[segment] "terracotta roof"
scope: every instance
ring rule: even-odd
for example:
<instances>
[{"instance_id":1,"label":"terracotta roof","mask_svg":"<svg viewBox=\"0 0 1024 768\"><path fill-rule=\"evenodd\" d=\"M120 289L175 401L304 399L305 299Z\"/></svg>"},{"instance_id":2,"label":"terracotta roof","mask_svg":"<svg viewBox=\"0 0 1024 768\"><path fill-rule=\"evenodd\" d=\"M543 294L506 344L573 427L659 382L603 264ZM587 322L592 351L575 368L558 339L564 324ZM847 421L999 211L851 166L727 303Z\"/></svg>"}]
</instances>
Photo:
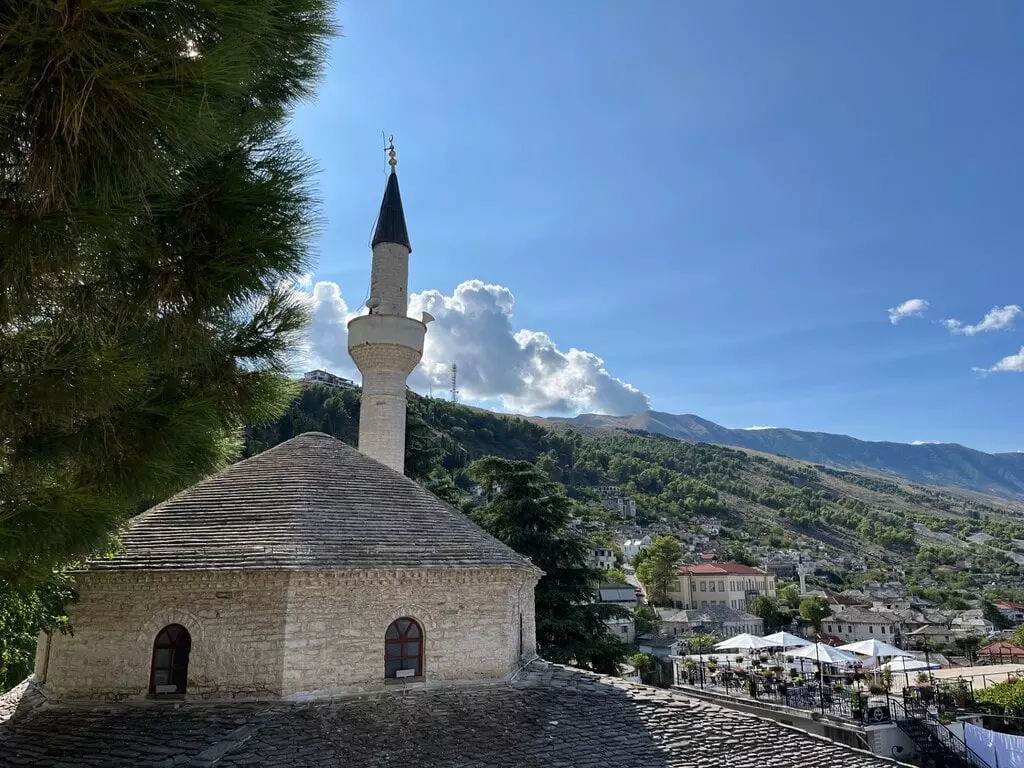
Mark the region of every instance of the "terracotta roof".
<instances>
[{"instance_id":1,"label":"terracotta roof","mask_svg":"<svg viewBox=\"0 0 1024 768\"><path fill-rule=\"evenodd\" d=\"M438 499L407 477L326 434L312 432L295 437L199 483L135 518L122 534L123 550L114 558L89 562L89 570L162 570L483 567L534 568L529 561L479 528L460 512Z\"/></svg>"},{"instance_id":2,"label":"terracotta roof","mask_svg":"<svg viewBox=\"0 0 1024 768\"><path fill-rule=\"evenodd\" d=\"M1024 656L1024 648L1007 641L996 641L979 650L977 656L997 656L1004 655Z\"/></svg>"},{"instance_id":3,"label":"terracotta roof","mask_svg":"<svg viewBox=\"0 0 1024 768\"><path fill-rule=\"evenodd\" d=\"M679 573L688 573L701 575L738 574L756 575L760 576L767 575L763 570L737 563L727 562L720 562L711 564L684 565L679 568Z\"/></svg>"},{"instance_id":4,"label":"terracotta roof","mask_svg":"<svg viewBox=\"0 0 1024 768\"><path fill-rule=\"evenodd\" d=\"M0 723L0 762L5 766L74 766L78 768L170 768L181 765L226 768L380 768L402 766L421 768L656 768L823 768L883 768L897 763L749 713L733 711L673 692L538 662L510 683L412 690L305 703L142 704L44 705L6 728Z\"/></svg>"}]
</instances>

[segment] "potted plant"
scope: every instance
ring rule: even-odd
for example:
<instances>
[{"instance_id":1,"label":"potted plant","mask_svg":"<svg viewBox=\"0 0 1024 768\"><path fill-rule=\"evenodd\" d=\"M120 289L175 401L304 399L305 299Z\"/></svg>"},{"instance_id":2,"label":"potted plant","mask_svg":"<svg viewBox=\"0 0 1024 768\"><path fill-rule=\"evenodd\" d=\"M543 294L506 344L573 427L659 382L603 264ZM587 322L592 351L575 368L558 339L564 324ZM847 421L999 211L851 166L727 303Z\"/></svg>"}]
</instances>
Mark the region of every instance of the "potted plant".
<instances>
[{"instance_id":1,"label":"potted plant","mask_svg":"<svg viewBox=\"0 0 1024 768\"><path fill-rule=\"evenodd\" d=\"M868 687L869 693L873 695L882 695L886 693L887 689L883 684L879 683L871 682Z\"/></svg>"}]
</instances>

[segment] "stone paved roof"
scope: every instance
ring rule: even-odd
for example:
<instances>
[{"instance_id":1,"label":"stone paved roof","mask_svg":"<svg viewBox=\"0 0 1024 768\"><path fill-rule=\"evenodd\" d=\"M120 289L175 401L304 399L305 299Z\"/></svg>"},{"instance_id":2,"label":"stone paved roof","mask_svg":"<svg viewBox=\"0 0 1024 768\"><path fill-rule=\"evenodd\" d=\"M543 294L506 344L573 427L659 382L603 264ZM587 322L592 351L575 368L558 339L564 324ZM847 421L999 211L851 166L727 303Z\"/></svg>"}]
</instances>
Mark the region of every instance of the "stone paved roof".
<instances>
[{"instance_id":1,"label":"stone paved roof","mask_svg":"<svg viewBox=\"0 0 1024 768\"><path fill-rule=\"evenodd\" d=\"M136 517L122 534L123 550L114 558L90 562L89 570L265 569L284 568L533 567L530 562L476 526L467 517L394 470L323 433L306 433L233 465Z\"/></svg>"},{"instance_id":2,"label":"stone paved roof","mask_svg":"<svg viewBox=\"0 0 1024 768\"><path fill-rule=\"evenodd\" d=\"M787 726L665 691L537 662L513 683L391 693L303 704L137 705L76 707L48 704L0 732L0 764L7 766L51 766L55 768L213 766L220 768L334 767L369 768L412 766L419 768L627 768L875 768L897 765L894 761L858 751Z\"/></svg>"}]
</instances>

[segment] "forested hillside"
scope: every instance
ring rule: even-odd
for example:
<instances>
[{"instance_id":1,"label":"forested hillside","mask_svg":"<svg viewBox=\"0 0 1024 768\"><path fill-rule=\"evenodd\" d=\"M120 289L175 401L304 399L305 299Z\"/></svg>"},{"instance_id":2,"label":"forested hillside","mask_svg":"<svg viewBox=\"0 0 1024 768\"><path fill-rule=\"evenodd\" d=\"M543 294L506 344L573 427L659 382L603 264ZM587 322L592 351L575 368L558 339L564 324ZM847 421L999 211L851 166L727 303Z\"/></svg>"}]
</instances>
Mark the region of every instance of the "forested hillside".
<instances>
[{"instance_id":1,"label":"forested hillside","mask_svg":"<svg viewBox=\"0 0 1024 768\"><path fill-rule=\"evenodd\" d=\"M939 585L968 596L995 581L1004 586L1022 586L1020 567L1008 557L1015 539L1024 539L1024 518L1014 505L981 502L939 489L888 480L715 445L687 442L640 431L576 431L568 427L550 426L410 393L407 473L457 505L468 500L473 485L465 471L470 461L488 455L536 462L551 479L563 483L578 505L585 529L609 532L621 524L597 504L596 486L613 484L637 500L639 525L656 524L680 532L696 530L696 518L712 515L720 521L728 554L741 559L752 548L788 549L809 544L838 563L853 552L868 564L870 576L881 577L895 566L906 570L908 584L925 591ZM305 431L321 430L354 444L357 438L359 391L310 385L279 422L247 430L245 452L247 456ZM838 568L820 575L840 587L867 577ZM981 531L993 537L986 545L971 544L966 537Z\"/></svg>"},{"instance_id":2,"label":"forested hillside","mask_svg":"<svg viewBox=\"0 0 1024 768\"><path fill-rule=\"evenodd\" d=\"M654 411L619 417L586 413L572 418L554 418L549 421L580 429L638 429L679 439L750 449L850 470L877 472L900 477L912 482L949 486L1024 502L1024 454L990 454L953 443L930 443L916 444L864 441L846 435L803 431L774 427L747 429L731 429L691 414L672 414Z\"/></svg>"}]
</instances>

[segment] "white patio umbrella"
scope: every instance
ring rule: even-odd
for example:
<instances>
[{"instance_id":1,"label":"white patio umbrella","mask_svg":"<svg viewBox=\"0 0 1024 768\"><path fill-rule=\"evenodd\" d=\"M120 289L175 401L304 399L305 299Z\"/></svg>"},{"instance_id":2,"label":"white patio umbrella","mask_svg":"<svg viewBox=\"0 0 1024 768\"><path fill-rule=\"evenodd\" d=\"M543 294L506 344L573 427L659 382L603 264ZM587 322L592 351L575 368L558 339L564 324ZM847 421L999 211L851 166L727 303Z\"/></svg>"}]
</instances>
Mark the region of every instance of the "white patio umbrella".
<instances>
[{"instance_id":1,"label":"white patio umbrella","mask_svg":"<svg viewBox=\"0 0 1024 768\"><path fill-rule=\"evenodd\" d=\"M819 642L792 650L788 655L797 658L805 658L827 664L849 664L858 663L859 659L854 655L823 643Z\"/></svg>"},{"instance_id":2,"label":"white patio umbrella","mask_svg":"<svg viewBox=\"0 0 1024 768\"><path fill-rule=\"evenodd\" d=\"M930 669L938 669L942 666L931 661L931 663L904 656L896 658L880 667L882 670L887 669L893 672L905 672L918 671Z\"/></svg>"},{"instance_id":3,"label":"white patio umbrella","mask_svg":"<svg viewBox=\"0 0 1024 768\"><path fill-rule=\"evenodd\" d=\"M744 633L718 643L713 647L717 650L739 650L766 649L773 646L759 637L748 633Z\"/></svg>"},{"instance_id":4,"label":"white patio umbrella","mask_svg":"<svg viewBox=\"0 0 1024 768\"><path fill-rule=\"evenodd\" d=\"M845 651L867 657L902 657L907 655L903 650L882 641L875 639L869 639L838 646L839 650Z\"/></svg>"},{"instance_id":5,"label":"white patio umbrella","mask_svg":"<svg viewBox=\"0 0 1024 768\"><path fill-rule=\"evenodd\" d=\"M784 631L780 631L760 638L769 643L771 647L785 649L804 646L811 645L811 641Z\"/></svg>"}]
</instances>

